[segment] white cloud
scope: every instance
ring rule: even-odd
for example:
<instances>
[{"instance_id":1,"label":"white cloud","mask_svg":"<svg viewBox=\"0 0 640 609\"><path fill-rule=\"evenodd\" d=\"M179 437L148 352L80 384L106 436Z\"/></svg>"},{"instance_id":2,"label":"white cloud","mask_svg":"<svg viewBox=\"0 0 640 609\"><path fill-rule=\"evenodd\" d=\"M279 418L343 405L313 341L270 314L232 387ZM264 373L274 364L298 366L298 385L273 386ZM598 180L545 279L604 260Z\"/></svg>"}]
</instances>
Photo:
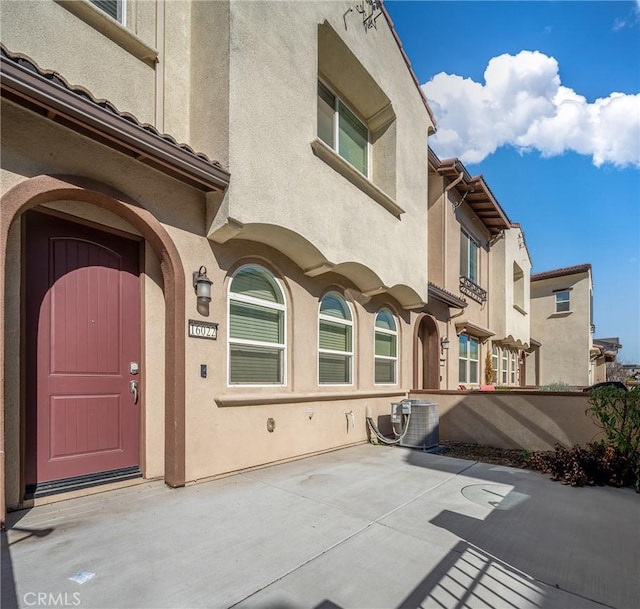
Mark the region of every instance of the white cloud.
<instances>
[{"instance_id":1,"label":"white cloud","mask_svg":"<svg viewBox=\"0 0 640 609\"><path fill-rule=\"evenodd\" d=\"M442 157L455 156L468 163L478 163L501 146L513 146L523 151L537 150L544 156L555 156L570 150L591 157L595 166L609 163L619 166L634 165L640 167L640 94L630 95L616 92L590 103L582 96L561 84L556 60L537 51L522 51L514 56L506 54L490 59L484 74L484 84L446 73L438 74L422 86L436 116L438 131L431 141L434 150Z\"/></svg>"}]
</instances>

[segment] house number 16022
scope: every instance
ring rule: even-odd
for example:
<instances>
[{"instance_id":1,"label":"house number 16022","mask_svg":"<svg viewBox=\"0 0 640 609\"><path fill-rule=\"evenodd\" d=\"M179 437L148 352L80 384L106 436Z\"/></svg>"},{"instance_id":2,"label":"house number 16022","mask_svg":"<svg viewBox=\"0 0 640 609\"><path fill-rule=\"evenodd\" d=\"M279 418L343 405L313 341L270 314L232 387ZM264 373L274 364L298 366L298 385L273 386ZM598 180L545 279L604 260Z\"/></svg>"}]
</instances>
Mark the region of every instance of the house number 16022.
<instances>
[{"instance_id":1,"label":"house number 16022","mask_svg":"<svg viewBox=\"0 0 640 609\"><path fill-rule=\"evenodd\" d=\"M193 337L213 340L217 340L217 332L218 324L216 323L206 322L190 319L188 325L189 336Z\"/></svg>"}]
</instances>

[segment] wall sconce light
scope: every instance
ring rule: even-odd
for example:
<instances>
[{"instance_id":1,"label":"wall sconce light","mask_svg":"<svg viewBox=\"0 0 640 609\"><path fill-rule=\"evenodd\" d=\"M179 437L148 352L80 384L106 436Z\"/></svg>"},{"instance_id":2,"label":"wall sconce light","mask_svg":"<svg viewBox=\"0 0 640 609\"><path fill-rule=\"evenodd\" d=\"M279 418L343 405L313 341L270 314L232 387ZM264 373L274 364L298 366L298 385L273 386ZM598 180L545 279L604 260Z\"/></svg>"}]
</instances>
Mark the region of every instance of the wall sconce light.
<instances>
[{"instance_id":1,"label":"wall sconce light","mask_svg":"<svg viewBox=\"0 0 640 609\"><path fill-rule=\"evenodd\" d=\"M449 348L449 339L446 337L442 337L440 343L441 341L441 347L442 351L450 349Z\"/></svg>"},{"instance_id":2,"label":"wall sconce light","mask_svg":"<svg viewBox=\"0 0 640 609\"><path fill-rule=\"evenodd\" d=\"M213 282L207 277L207 270L205 266L201 266L199 270L193 273L193 284L197 297L198 303L207 303L211 301L211 286Z\"/></svg>"}]
</instances>

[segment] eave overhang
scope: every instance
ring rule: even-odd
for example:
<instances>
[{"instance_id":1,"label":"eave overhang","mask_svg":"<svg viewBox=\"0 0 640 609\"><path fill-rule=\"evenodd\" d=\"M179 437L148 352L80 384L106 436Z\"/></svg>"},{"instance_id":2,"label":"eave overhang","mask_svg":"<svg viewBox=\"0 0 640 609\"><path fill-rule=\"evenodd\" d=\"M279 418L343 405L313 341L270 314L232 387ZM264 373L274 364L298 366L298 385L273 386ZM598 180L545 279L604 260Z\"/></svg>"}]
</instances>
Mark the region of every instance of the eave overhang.
<instances>
[{"instance_id":1,"label":"eave overhang","mask_svg":"<svg viewBox=\"0 0 640 609\"><path fill-rule=\"evenodd\" d=\"M433 299L441 302L450 307L461 309L464 309L468 304L466 300L459 298L454 294L430 282L428 284L428 298L430 302Z\"/></svg>"},{"instance_id":2,"label":"eave overhang","mask_svg":"<svg viewBox=\"0 0 640 609\"><path fill-rule=\"evenodd\" d=\"M493 344L499 344L506 347L527 350L531 348L536 341L530 340L531 344L519 338L515 338L512 334L501 339L493 339ZM539 342L537 346L540 346Z\"/></svg>"},{"instance_id":3,"label":"eave overhang","mask_svg":"<svg viewBox=\"0 0 640 609\"><path fill-rule=\"evenodd\" d=\"M480 339L484 342L496 334L489 329L469 321L463 320L455 324L457 336L464 333Z\"/></svg>"},{"instance_id":4,"label":"eave overhang","mask_svg":"<svg viewBox=\"0 0 640 609\"><path fill-rule=\"evenodd\" d=\"M441 160L430 149L429 154L429 163L435 171L452 182L456 181L454 188L478 217L489 231L492 236L496 236L504 230L511 228L512 224L508 217L496 199L482 175L471 176L459 159L453 158Z\"/></svg>"},{"instance_id":5,"label":"eave overhang","mask_svg":"<svg viewBox=\"0 0 640 609\"><path fill-rule=\"evenodd\" d=\"M537 281L572 275L585 273L589 273L592 269L590 262L585 264L569 267L565 267L530 275L530 281Z\"/></svg>"},{"instance_id":6,"label":"eave overhang","mask_svg":"<svg viewBox=\"0 0 640 609\"><path fill-rule=\"evenodd\" d=\"M58 74L40 69L34 61L23 55L10 53L2 44L1 49L0 84L2 97L121 153L125 154L165 174L206 192L226 190L231 175L216 162L208 159L205 155L195 152L185 144L179 144L171 136L159 133L153 126L141 123L131 114L119 112L110 102L95 99L86 89L71 86Z\"/></svg>"}]
</instances>

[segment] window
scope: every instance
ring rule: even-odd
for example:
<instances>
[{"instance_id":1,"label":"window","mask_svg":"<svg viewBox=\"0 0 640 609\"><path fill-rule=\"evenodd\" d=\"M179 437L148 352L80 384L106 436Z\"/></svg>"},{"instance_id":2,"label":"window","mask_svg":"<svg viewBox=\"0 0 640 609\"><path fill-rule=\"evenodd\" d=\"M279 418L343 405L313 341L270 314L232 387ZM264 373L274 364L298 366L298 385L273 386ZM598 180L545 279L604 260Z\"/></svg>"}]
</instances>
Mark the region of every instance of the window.
<instances>
[{"instance_id":1,"label":"window","mask_svg":"<svg viewBox=\"0 0 640 609\"><path fill-rule=\"evenodd\" d=\"M479 373L479 344L477 340L462 333L459 337L459 382L464 383L470 383L474 384L478 383Z\"/></svg>"},{"instance_id":2,"label":"window","mask_svg":"<svg viewBox=\"0 0 640 609\"><path fill-rule=\"evenodd\" d=\"M515 386L516 382L516 352L512 351L510 351L510 384Z\"/></svg>"},{"instance_id":3,"label":"window","mask_svg":"<svg viewBox=\"0 0 640 609\"><path fill-rule=\"evenodd\" d=\"M562 290L555 293L555 309L557 313L562 312L566 312L570 311L570 295L569 290Z\"/></svg>"},{"instance_id":4,"label":"window","mask_svg":"<svg viewBox=\"0 0 640 609\"><path fill-rule=\"evenodd\" d=\"M502 350L502 384L507 386L508 380L508 352L504 347Z\"/></svg>"},{"instance_id":5,"label":"window","mask_svg":"<svg viewBox=\"0 0 640 609\"><path fill-rule=\"evenodd\" d=\"M343 158L364 175L368 176L369 137L366 125L356 117L354 113L335 95L323 84L318 80L318 137L331 147Z\"/></svg>"},{"instance_id":6,"label":"window","mask_svg":"<svg viewBox=\"0 0 640 609\"><path fill-rule=\"evenodd\" d=\"M320 304L319 315L319 335L318 378L320 384L352 384L353 355L353 321L350 309L342 297L336 293L330 292L324 296Z\"/></svg>"},{"instance_id":7,"label":"window","mask_svg":"<svg viewBox=\"0 0 640 609\"><path fill-rule=\"evenodd\" d=\"M125 13L124 6L124 0L89 0L95 5L114 19L123 24L125 20L124 17Z\"/></svg>"},{"instance_id":8,"label":"window","mask_svg":"<svg viewBox=\"0 0 640 609\"><path fill-rule=\"evenodd\" d=\"M479 280L478 267L478 245L464 230L461 234L460 267L460 275L477 284Z\"/></svg>"},{"instance_id":9,"label":"window","mask_svg":"<svg viewBox=\"0 0 640 609\"><path fill-rule=\"evenodd\" d=\"M498 377L499 365L499 349L497 345L492 345L492 360L493 376L490 382L497 382Z\"/></svg>"},{"instance_id":10,"label":"window","mask_svg":"<svg viewBox=\"0 0 640 609\"><path fill-rule=\"evenodd\" d=\"M286 344L285 335L285 307L283 293L276 279L263 268L256 266L246 266L237 271L230 285L229 298L229 385L283 385L285 381Z\"/></svg>"},{"instance_id":11,"label":"window","mask_svg":"<svg viewBox=\"0 0 640 609\"><path fill-rule=\"evenodd\" d=\"M395 384L397 381L397 329L395 320L391 312L387 309L383 309L378 312L375 322L375 384Z\"/></svg>"}]
</instances>

